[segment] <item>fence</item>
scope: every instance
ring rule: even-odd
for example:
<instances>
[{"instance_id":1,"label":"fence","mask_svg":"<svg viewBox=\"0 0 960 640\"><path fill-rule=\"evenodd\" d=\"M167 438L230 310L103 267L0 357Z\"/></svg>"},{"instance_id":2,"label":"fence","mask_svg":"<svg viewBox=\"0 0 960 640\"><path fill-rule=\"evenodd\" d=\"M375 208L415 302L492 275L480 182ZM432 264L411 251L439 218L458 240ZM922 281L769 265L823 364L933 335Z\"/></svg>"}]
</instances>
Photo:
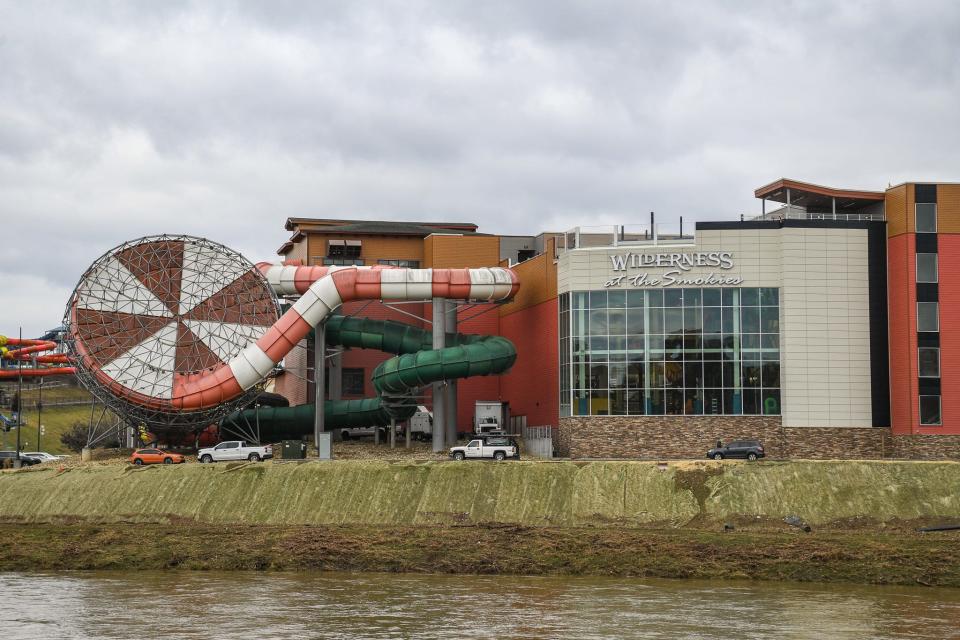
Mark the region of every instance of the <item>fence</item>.
<instances>
[{"instance_id":1,"label":"fence","mask_svg":"<svg viewBox=\"0 0 960 640\"><path fill-rule=\"evenodd\" d=\"M527 454L534 457L549 459L553 458L552 426L534 426L532 427L524 427L522 433L525 449Z\"/></svg>"}]
</instances>

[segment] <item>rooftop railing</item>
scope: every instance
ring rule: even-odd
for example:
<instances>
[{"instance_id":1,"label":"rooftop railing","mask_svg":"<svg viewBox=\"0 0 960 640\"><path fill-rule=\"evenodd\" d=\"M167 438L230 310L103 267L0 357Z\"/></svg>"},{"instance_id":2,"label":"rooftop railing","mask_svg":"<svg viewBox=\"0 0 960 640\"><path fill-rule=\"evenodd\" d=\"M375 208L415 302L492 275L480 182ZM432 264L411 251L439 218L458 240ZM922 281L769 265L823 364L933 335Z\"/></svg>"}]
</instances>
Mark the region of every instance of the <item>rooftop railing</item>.
<instances>
[{"instance_id":1,"label":"rooftop railing","mask_svg":"<svg viewBox=\"0 0 960 640\"><path fill-rule=\"evenodd\" d=\"M796 206L786 206L763 215L754 217L753 220L782 220L786 219L809 220L865 221L882 221L886 220L884 212L809 212L805 208Z\"/></svg>"},{"instance_id":2,"label":"rooftop railing","mask_svg":"<svg viewBox=\"0 0 960 640\"><path fill-rule=\"evenodd\" d=\"M657 223L653 225L625 225L579 226L567 231L564 235L559 250L565 250L630 246L668 246L691 245L694 241L693 234L683 234L679 225Z\"/></svg>"}]
</instances>

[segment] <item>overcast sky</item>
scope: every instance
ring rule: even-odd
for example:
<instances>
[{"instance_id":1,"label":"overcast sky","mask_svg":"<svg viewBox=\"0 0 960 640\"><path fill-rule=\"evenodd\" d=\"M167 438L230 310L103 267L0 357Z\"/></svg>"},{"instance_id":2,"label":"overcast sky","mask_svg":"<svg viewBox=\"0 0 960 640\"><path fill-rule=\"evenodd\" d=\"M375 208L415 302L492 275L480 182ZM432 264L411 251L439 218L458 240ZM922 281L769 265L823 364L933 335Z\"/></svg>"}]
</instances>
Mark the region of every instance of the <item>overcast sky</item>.
<instances>
[{"instance_id":1,"label":"overcast sky","mask_svg":"<svg viewBox=\"0 0 960 640\"><path fill-rule=\"evenodd\" d=\"M585 224L644 222L652 209L663 220L731 219L760 210L753 189L782 176L836 186L878 189L906 180L960 180L960 4L953 2L609 2L513 1L355 2L0 2L0 333L34 335L59 323L67 297L84 269L100 254L124 240L162 232L204 235L239 250L252 260L271 259L287 235L282 224L288 216L474 221L486 232L533 233Z\"/></svg>"}]
</instances>

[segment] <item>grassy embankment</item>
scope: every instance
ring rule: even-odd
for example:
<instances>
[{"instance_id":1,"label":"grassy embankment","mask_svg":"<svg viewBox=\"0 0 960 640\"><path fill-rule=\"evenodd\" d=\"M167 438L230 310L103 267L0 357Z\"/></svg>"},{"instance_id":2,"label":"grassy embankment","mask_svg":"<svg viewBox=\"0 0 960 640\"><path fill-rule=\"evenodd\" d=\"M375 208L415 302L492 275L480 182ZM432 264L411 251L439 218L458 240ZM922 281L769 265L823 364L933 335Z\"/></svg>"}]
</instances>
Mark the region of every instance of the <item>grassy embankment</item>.
<instances>
[{"instance_id":1,"label":"grassy embankment","mask_svg":"<svg viewBox=\"0 0 960 640\"><path fill-rule=\"evenodd\" d=\"M56 379L44 383L42 394L43 408L40 416L45 432L40 441L41 450L54 454L74 454L61 444L60 437L77 422L88 423L91 415L91 395L84 388L68 385ZM26 443L24 450L36 450L38 417L36 402L41 395L36 382L24 382L22 402L24 424L20 443ZM16 440L16 430L5 433L0 432L0 449L13 450ZM8 383L4 386L8 395L16 392L16 386ZM113 422L113 415L109 413L102 419L108 424ZM100 417L101 406L97 405L94 420ZM0 411L6 415L10 414L8 407L3 407ZM80 403L59 406L54 403Z\"/></svg>"},{"instance_id":2,"label":"grassy embankment","mask_svg":"<svg viewBox=\"0 0 960 640\"><path fill-rule=\"evenodd\" d=\"M548 574L607 574L671 577L727 577L960 586L960 533L917 534L916 525L960 519L960 464L884 462L680 463L662 468L653 463L628 462L556 463L438 463L345 461L332 463L191 465L137 469L113 465L72 468L61 472L53 468L0 472L0 570L87 568L323 569ZM781 522L785 515L797 515L814 526L807 534ZM724 523L736 528L724 533Z\"/></svg>"}]
</instances>

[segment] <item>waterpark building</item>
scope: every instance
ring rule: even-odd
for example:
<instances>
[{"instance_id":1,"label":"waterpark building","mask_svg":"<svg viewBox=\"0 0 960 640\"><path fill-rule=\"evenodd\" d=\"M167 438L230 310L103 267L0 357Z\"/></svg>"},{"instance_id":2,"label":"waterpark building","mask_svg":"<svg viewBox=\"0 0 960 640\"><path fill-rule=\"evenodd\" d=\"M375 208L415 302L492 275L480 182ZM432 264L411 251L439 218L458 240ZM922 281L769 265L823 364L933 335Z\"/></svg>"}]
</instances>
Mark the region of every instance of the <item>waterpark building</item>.
<instances>
[{"instance_id":1,"label":"waterpark building","mask_svg":"<svg viewBox=\"0 0 960 640\"><path fill-rule=\"evenodd\" d=\"M474 400L502 400L528 425L551 425L557 453L578 458L701 456L717 439L760 438L772 457L960 457L960 399L943 392L960 370L960 334L949 325L960 299L960 253L949 250L960 232L960 185L907 183L881 191L837 189L783 179L755 190L762 203L760 215L729 222L698 222L691 231L653 223L576 228L566 232L514 237L482 234L474 224L288 219L287 228L293 235L278 253L299 264L351 264L432 267L510 266L522 281L519 294L507 304L464 307L458 311L458 332L504 335L516 345L517 364L506 374L459 381L457 427L470 431ZM332 397L370 396L369 371L386 356L352 349L331 359ZM302 363L290 356L277 387L295 403L311 398L304 373L311 358L305 349ZM411 322L411 315L430 317L426 308L415 314L381 304L353 303L344 312Z\"/></svg>"}]
</instances>

